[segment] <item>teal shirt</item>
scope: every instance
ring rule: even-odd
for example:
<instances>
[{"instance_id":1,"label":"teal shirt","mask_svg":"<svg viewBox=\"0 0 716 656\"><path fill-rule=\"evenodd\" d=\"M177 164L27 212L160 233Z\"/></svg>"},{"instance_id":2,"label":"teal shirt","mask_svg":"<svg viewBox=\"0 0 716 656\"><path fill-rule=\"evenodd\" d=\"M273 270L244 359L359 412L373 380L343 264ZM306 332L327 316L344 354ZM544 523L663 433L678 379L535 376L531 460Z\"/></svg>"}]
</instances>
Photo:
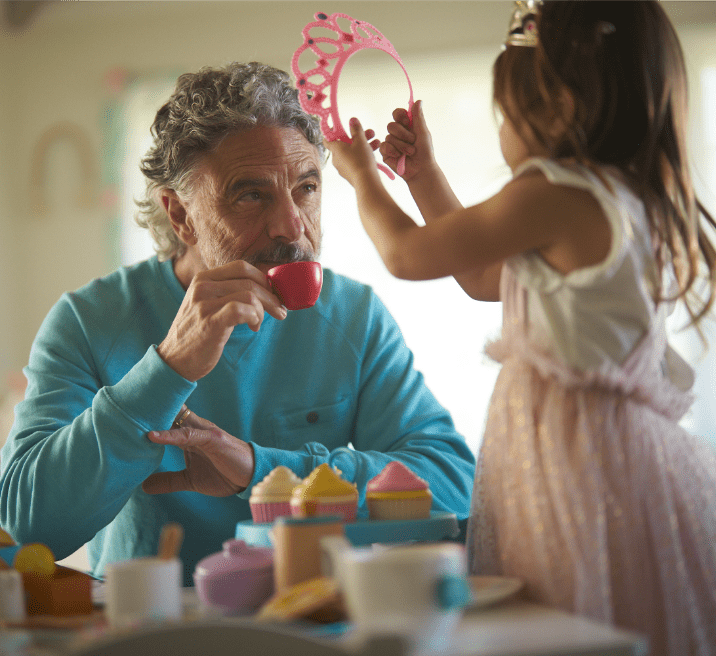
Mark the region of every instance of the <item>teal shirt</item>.
<instances>
[{"instance_id":1,"label":"teal shirt","mask_svg":"<svg viewBox=\"0 0 716 656\"><path fill-rule=\"evenodd\" d=\"M186 533L181 552L188 586L197 562L234 535L236 522L251 518L248 502L252 487L277 466L286 465L303 478L322 462L338 468L360 490L359 513L364 507L365 484L391 460L400 460L429 482L434 496L433 509L455 512L461 520L468 516L475 460L447 412L428 391L394 320L370 288L325 269L321 297L312 309L290 312L284 322L267 315L257 334L244 325L235 328L215 369L197 382L189 382L166 365L156 352L156 345L163 341L185 295L170 263L151 259L95 280L74 293L64 294L47 316L36 337L25 374L29 382L25 399L15 408L16 421L1 454L0 523L19 543L40 542L49 546L59 561L87 543L93 575L101 576L107 563L156 553L160 529L168 522L181 522ZM188 491L154 496L143 493L140 485L152 472L183 470L184 454L178 447L155 445L146 438L147 431L168 429L183 405L254 447L255 469L251 484L241 494L219 498Z\"/></svg>"}]
</instances>

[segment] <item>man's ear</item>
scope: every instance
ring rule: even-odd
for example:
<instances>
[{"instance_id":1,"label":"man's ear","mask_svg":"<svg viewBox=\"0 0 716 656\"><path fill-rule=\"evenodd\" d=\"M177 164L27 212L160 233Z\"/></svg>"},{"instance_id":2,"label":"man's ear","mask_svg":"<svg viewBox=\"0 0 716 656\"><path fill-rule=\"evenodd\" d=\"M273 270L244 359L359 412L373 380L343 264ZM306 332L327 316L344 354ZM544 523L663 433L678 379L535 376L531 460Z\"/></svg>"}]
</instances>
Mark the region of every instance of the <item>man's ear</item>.
<instances>
[{"instance_id":1,"label":"man's ear","mask_svg":"<svg viewBox=\"0 0 716 656\"><path fill-rule=\"evenodd\" d=\"M197 241L191 217L188 215L185 204L180 199L174 190L170 189L163 189L160 193L160 197L161 203L169 219L173 229L181 241L188 245L194 245Z\"/></svg>"}]
</instances>

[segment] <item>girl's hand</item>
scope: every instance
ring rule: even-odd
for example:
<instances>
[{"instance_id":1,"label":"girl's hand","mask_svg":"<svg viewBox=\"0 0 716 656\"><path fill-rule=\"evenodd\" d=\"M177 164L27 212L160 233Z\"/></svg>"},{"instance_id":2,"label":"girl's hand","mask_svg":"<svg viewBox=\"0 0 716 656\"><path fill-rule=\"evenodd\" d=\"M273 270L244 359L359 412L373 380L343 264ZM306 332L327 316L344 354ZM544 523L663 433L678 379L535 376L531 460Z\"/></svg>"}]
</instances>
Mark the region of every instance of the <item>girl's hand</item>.
<instances>
[{"instance_id":1,"label":"girl's hand","mask_svg":"<svg viewBox=\"0 0 716 656\"><path fill-rule=\"evenodd\" d=\"M402 177L407 182L422 172L434 167L435 161L431 136L426 123L422 107L422 101L418 100L413 105L413 114L412 126L406 109L400 108L393 111L394 122L387 124L388 134L380 146L380 150L384 163L397 173L398 161L402 155L406 154L405 171Z\"/></svg>"},{"instance_id":2,"label":"girl's hand","mask_svg":"<svg viewBox=\"0 0 716 656\"><path fill-rule=\"evenodd\" d=\"M341 176L354 186L357 178L363 171L377 171L376 163L373 151L379 148L380 142L377 138L369 143L368 139L372 139L375 135L373 130L363 131L358 119L352 118L349 123L352 141L353 142L349 144L339 140L329 142L324 140L325 147L331 152L333 164Z\"/></svg>"}]
</instances>

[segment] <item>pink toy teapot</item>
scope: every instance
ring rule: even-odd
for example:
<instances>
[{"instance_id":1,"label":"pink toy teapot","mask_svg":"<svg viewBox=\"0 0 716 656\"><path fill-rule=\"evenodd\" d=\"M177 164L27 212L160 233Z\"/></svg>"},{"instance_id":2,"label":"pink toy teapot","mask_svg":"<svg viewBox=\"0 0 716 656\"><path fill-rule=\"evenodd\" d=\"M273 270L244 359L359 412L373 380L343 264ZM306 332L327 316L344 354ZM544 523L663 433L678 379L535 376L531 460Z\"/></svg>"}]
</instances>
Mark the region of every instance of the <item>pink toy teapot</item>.
<instances>
[{"instance_id":1,"label":"pink toy teapot","mask_svg":"<svg viewBox=\"0 0 716 656\"><path fill-rule=\"evenodd\" d=\"M267 601L274 591L273 572L273 550L269 548L248 546L244 541L233 539L223 542L223 551L206 557L197 564L193 576L198 596L204 605L221 613L226 616L232 616L252 614Z\"/></svg>"}]
</instances>

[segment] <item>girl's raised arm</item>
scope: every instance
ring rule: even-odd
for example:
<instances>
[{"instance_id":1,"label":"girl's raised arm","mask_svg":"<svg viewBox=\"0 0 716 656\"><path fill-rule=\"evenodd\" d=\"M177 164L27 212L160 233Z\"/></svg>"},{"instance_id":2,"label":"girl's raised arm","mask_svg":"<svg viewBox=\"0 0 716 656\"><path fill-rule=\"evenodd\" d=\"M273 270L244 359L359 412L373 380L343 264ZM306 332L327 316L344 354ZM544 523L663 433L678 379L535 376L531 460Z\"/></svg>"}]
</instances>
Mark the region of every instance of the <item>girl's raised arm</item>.
<instances>
[{"instance_id":1,"label":"girl's raised arm","mask_svg":"<svg viewBox=\"0 0 716 656\"><path fill-rule=\"evenodd\" d=\"M380 147L380 152L385 163L397 172L397 163L402 154L406 154L406 165L403 177L413 198L426 223L431 222L449 213L464 208L452 189L444 173L435 158L431 137L424 114L422 100L414 102L412 110L412 125L407 110L400 108L393 112L394 122L387 124L388 134ZM497 262L486 269L480 268L455 275L455 279L469 296L476 300L491 301L499 301L499 285L502 262Z\"/></svg>"},{"instance_id":2,"label":"girl's raised arm","mask_svg":"<svg viewBox=\"0 0 716 656\"><path fill-rule=\"evenodd\" d=\"M496 195L473 207L456 209L420 227L398 206L382 184L370 147L357 120L351 121L352 143L332 142L325 144L333 154L333 162L339 172L355 188L361 221L389 271L399 279L426 280L470 272L478 283L483 283L487 294L496 292L488 284L503 261L510 256L530 251L539 251L547 262L563 272L595 263L595 250L603 257L604 248L595 249L595 237L603 243L606 220L597 201L587 191L550 184L541 172L528 172L511 181ZM608 249L608 227L605 244Z\"/></svg>"}]
</instances>

